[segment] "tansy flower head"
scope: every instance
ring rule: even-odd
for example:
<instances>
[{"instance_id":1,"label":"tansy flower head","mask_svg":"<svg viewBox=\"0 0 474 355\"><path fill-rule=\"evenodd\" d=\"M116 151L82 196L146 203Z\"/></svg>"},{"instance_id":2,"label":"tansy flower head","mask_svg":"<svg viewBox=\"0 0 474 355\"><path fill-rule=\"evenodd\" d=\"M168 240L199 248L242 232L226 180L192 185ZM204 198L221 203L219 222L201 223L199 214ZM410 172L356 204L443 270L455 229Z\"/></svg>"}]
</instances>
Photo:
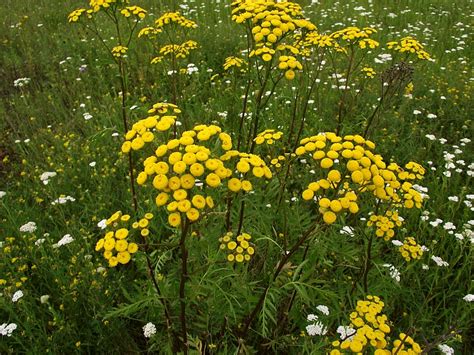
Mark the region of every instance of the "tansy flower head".
<instances>
[{"instance_id":1,"label":"tansy flower head","mask_svg":"<svg viewBox=\"0 0 474 355\"><path fill-rule=\"evenodd\" d=\"M429 54L424 49L423 45L414 38L412 37L405 37L398 41L393 41L387 43L388 48L401 53L416 54L419 59L423 60L427 60L431 58Z\"/></svg>"},{"instance_id":2,"label":"tansy flower head","mask_svg":"<svg viewBox=\"0 0 474 355\"><path fill-rule=\"evenodd\" d=\"M108 262L110 267L115 267L120 264L126 264L131 260L131 256L138 251L138 245L130 240L130 228L129 230L130 219L130 215L123 215L121 211L116 211L106 222L107 226L105 236L97 241L95 248L96 251L103 251L103 256ZM153 216L147 213L148 217Z\"/></svg>"},{"instance_id":3,"label":"tansy flower head","mask_svg":"<svg viewBox=\"0 0 474 355\"><path fill-rule=\"evenodd\" d=\"M244 233L241 234L235 238L233 232L227 232L223 237L219 238L220 245L220 249L226 253L226 257L227 261L232 262L241 263L246 261L250 261L255 252L254 245L250 242L251 238L250 234Z\"/></svg>"},{"instance_id":4,"label":"tansy flower head","mask_svg":"<svg viewBox=\"0 0 474 355\"><path fill-rule=\"evenodd\" d=\"M359 210L358 201L361 195L368 195L395 207L415 208L421 208L422 195L413 188L413 184L400 178L396 173L402 171L398 165L394 163L387 165L381 156L373 152L376 146L373 142L358 135L348 135L341 137L331 132L328 132L302 139L295 151L295 155L302 158L308 155L312 164L316 165L321 179L311 182L302 194L304 200L315 200L326 223L331 224L336 221L337 214L346 211L356 214ZM409 165L421 172L422 167Z\"/></svg>"}]
</instances>

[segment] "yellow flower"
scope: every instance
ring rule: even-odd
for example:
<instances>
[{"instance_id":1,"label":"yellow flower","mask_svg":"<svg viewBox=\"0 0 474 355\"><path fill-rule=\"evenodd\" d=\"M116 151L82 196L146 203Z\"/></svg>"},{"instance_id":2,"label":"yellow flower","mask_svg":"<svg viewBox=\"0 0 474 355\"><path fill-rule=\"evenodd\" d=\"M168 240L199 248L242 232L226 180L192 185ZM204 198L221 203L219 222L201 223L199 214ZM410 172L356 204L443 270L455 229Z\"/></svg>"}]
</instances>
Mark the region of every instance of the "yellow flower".
<instances>
[{"instance_id":1,"label":"yellow flower","mask_svg":"<svg viewBox=\"0 0 474 355\"><path fill-rule=\"evenodd\" d=\"M177 227L180 225L181 221L181 217L179 213L171 213L168 217L168 223L173 227Z\"/></svg>"}]
</instances>

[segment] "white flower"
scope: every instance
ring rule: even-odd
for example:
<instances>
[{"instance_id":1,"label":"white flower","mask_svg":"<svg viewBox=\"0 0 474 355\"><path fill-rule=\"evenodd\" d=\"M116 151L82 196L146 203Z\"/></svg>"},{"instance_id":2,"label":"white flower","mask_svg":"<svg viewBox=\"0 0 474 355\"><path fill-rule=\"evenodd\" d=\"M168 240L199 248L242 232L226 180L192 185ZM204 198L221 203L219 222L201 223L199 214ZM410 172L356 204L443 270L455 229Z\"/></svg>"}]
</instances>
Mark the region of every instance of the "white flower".
<instances>
[{"instance_id":1,"label":"white flower","mask_svg":"<svg viewBox=\"0 0 474 355\"><path fill-rule=\"evenodd\" d=\"M49 179L56 176L58 174L55 172L45 172L41 174L40 179L43 183L45 185L47 185L49 183Z\"/></svg>"},{"instance_id":2,"label":"white flower","mask_svg":"<svg viewBox=\"0 0 474 355\"><path fill-rule=\"evenodd\" d=\"M340 234L350 235L349 236L353 237L354 235L354 229L352 227L348 226L344 226L342 229L341 227Z\"/></svg>"},{"instance_id":3,"label":"white flower","mask_svg":"<svg viewBox=\"0 0 474 355\"><path fill-rule=\"evenodd\" d=\"M95 167L96 166L96 162L94 161L92 162L90 162L89 165L91 167Z\"/></svg>"},{"instance_id":4,"label":"white flower","mask_svg":"<svg viewBox=\"0 0 474 355\"><path fill-rule=\"evenodd\" d=\"M474 294L467 294L464 298L463 296L463 300L467 302L473 302L474 300Z\"/></svg>"},{"instance_id":5,"label":"white flower","mask_svg":"<svg viewBox=\"0 0 474 355\"><path fill-rule=\"evenodd\" d=\"M43 295L40 297L40 301L42 305L43 304L47 303L50 297L49 295Z\"/></svg>"},{"instance_id":6,"label":"white flower","mask_svg":"<svg viewBox=\"0 0 474 355\"><path fill-rule=\"evenodd\" d=\"M37 246L39 246L45 242L45 238L40 238L36 240L34 244Z\"/></svg>"},{"instance_id":7,"label":"white flower","mask_svg":"<svg viewBox=\"0 0 474 355\"><path fill-rule=\"evenodd\" d=\"M397 240L392 240L392 243L393 245L398 247L403 246L403 243L401 241Z\"/></svg>"},{"instance_id":8,"label":"white flower","mask_svg":"<svg viewBox=\"0 0 474 355\"><path fill-rule=\"evenodd\" d=\"M326 315L329 315L329 308L327 306L323 305L318 305L316 308L322 313Z\"/></svg>"},{"instance_id":9,"label":"white flower","mask_svg":"<svg viewBox=\"0 0 474 355\"><path fill-rule=\"evenodd\" d=\"M319 335L325 335L327 332L327 327L326 327L320 322L316 322L316 323L306 326L306 330L308 334L308 335L312 336Z\"/></svg>"},{"instance_id":10,"label":"white flower","mask_svg":"<svg viewBox=\"0 0 474 355\"><path fill-rule=\"evenodd\" d=\"M307 321L312 322L318 320L318 316L314 314L309 314L307 317Z\"/></svg>"},{"instance_id":11,"label":"white flower","mask_svg":"<svg viewBox=\"0 0 474 355\"><path fill-rule=\"evenodd\" d=\"M447 230L455 230L456 228L456 226L451 222L446 222L443 226L444 229Z\"/></svg>"},{"instance_id":12,"label":"white flower","mask_svg":"<svg viewBox=\"0 0 474 355\"><path fill-rule=\"evenodd\" d=\"M37 227L36 223L34 222L28 222L20 227L20 232L32 233L36 231Z\"/></svg>"},{"instance_id":13,"label":"white flower","mask_svg":"<svg viewBox=\"0 0 474 355\"><path fill-rule=\"evenodd\" d=\"M69 234L67 234L63 236L62 239L57 242L59 243L53 244L53 248L57 248L61 246L66 245L74 241L74 238Z\"/></svg>"},{"instance_id":14,"label":"white flower","mask_svg":"<svg viewBox=\"0 0 474 355\"><path fill-rule=\"evenodd\" d=\"M149 322L144 326L143 327L144 336L147 338L148 338L152 337L156 332L156 327L153 323Z\"/></svg>"},{"instance_id":15,"label":"white flower","mask_svg":"<svg viewBox=\"0 0 474 355\"><path fill-rule=\"evenodd\" d=\"M19 78L15 80L13 84L14 84L15 87L23 87L23 86L28 84L31 80L30 78L25 77L23 78Z\"/></svg>"},{"instance_id":16,"label":"white flower","mask_svg":"<svg viewBox=\"0 0 474 355\"><path fill-rule=\"evenodd\" d=\"M413 113L414 115L418 115L422 113L422 112L418 110L414 110ZM434 137L433 141L435 139ZM429 139L431 139L430 137Z\"/></svg>"},{"instance_id":17,"label":"white flower","mask_svg":"<svg viewBox=\"0 0 474 355\"><path fill-rule=\"evenodd\" d=\"M426 139L427 137L428 139L433 141L437 139L436 138L435 135L429 134L425 135Z\"/></svg>"},{"instance_id":18,"label":"white flower","mask_svg":"<svg viewBox=\"0 0 474 355\"><path fill-rule=\"evenodd\" d=\"M6 192L4 191L0 191L0 198L3 198L6 194Z\"/></svg>"},{"instance_id":19,"label":"white flower","mask_svg":"<svg viewBox=\"0 0 474 355\"><path fill-rule=\"evenodd\" d=\"M441 267L446 267L450 265L445 261L441 259L443 258L436 256L432 256L431 258L437 265Z\"/></svg>"},{"instance_id":20,"label":"white flower","mask_svg":"<svg viewBox=\"0 0 474 355\"><path fill-rule=\"evenodd\" d=\"M400 282L400 274L399 270L398 270L391 264L384 264L381 266L388 268L389 268L390 274L390 275L395 281Z\"/></svg>"},{"instance_id":21,"label":"white flower","mask_svg":"<svg viewBox=\"0 0 474 355\"><path fill-rule=\"evenodd\" d=\"M352 340L352 339L356 332L351 326L339 326L336 331L337 331L338 334L340 334L340 339L343 340Z\"/></svg>"},{"instance_id":22,"label":"white flower","mask_svg":"<svg viewBox=\"0 0 474 355\"><path fill-rule=\"evenodd\" d=\"M99 228L104 229L107 227L106 221L108 220L106 219L102 219L104 220L99 221L97 225Z\"/></svg>"},{"instance_id":23,"label":"white flower","mask_svg":"<svg viewBox=\"0 0 474 355\"><path fill-rule=\"evenodd\" d=\"M457 196L449 196L448 199L449 201L454 202L459 202L459 197Z\"/></svg>"},{"instance_id":24,"label":"white flower","mask_svg":"<svg viewBox=\"0 0 474 355\"><path fill-rule=\"evenodd\" d=\"M19 290L15 292L12 297L12 302L16 302L25 295L23 293L21 290Z\"/></svg>"},{"instance_id":25,"label":"white flower","mask_svg":"<svg viewBox=\"0 0 474 355\"><path fill-rule=\"evenodd\" d=\"M448 355L453 355L454 353L454 349L445 344L441 344L437 346L439 347L438 348L443 354Z\"/></svg>"},{"instance_id":26,"label":"white flower","mask_svg":"<svg viewBox=\"0 0 474 355\"><path fill-rule=\"evenodd\" d=\"M94 117L89 113L87 112L83 114L83 118L86 120L89 120Z\"/></svg>"},{"instance_id":27,"label":"white flower","mask_svg":"<svg viewBox=\"0 0 474 355\"><path fill-rule=\"evenodd\" d=\"M427 118L432 119L437 118L437 115L430 113L427 115Z\"/></svg>"},{"instance_id":28,"label":"white flower","mask_svg":"<svg viewBox=\"0 0 474 355\"><path fill-rule=\"evenodd\" d=\"M5 323L4 323L0 325L0 333L2 336L6 336L10 337L14 330L17 329L17 325L14 323L9 324Z\"/></svg>"},{"instance_id":29,"label":"white flower","mask_svg":"<svg viewBox=\"0 0 474 355\"><path fill-rule=\"evenodd\" d=\"M68 202L69 201L74 202L75 200L76 199L70 196L65 196L63 195L58 198L59 199L54 200L51 204L53 205L60 204L64 204Z\"/></svg>"}]
</instances>

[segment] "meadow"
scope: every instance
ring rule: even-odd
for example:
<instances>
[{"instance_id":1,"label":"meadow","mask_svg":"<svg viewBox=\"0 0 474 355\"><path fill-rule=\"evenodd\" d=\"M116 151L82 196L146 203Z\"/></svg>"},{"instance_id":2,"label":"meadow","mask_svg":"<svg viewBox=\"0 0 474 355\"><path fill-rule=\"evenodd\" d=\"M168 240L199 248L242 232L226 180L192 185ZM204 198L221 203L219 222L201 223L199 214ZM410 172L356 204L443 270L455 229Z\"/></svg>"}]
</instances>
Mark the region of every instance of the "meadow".
<instances>
[{"instance_id":1,"label":"meadow","mask_svg":"<svg viewBox=\"0 0 474 355\"><path fill-rule=\"evenodd\" d=\"M473 244L474 240L473 139L472 1L422 0L273 1L269 0L69 0L3 0L0 11L0 354L110 353L203 354L472 354L474 326Z\"/></svg>"}]
</instances>

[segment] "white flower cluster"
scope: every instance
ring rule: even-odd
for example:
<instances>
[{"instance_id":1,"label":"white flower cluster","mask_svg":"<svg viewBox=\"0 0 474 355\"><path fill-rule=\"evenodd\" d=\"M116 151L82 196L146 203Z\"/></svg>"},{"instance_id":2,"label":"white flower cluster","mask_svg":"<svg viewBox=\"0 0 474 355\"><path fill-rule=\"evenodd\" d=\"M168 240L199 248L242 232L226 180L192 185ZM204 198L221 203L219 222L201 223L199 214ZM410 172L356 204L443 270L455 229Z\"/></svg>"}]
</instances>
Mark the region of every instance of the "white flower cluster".
<instances>
[{"instance_id":1,"label":"white flower cluster","mask_svg":"<svg viewBox=\"0 0 474 355\"><path fill-rule=\"evenodd\" d=\"M325 335L326 334L328 329L327 328L319 319L318 315L313 314L309 314L307 317L307 321L312 323L306 326L306 332L307 332L309 336L321 335ZM329 315L329 309L327 306L323 305L319 305L315 308L324 315Z\"/></svg>"},{"instance_id":2,"label":"white flower cluster","mask_svg":"<svg viewBox=\"0 0 474 355\"><path fill-rule=\"evenodd\" d=\"M31 79L26 77L22 77L24 78L19 78L15 80L14 81L13 85L16 87L22 87L30 83Z\"/></svg>"},{"instance_id":3,"label":"white flower cluster","mask_svg":"<svg viewBox=\"0 0 474 355\"><path fill-rule=\"evenodd\" d=\"M76 199L70 196L61 196L57 199L55 200L50 204L54 205L59 204L64 204L68 202L69 201L74 202L75 200Z\"/></svg>"},{"instance_id":4,"label":"white flower cluster","mask_svg":"<svg viewBox=\"0 0 474 355\"><path fill-rule=\"evenodd\" d=\"M449 265L450 264L445 261L440 257L436 256L432 256L431 258L438 266L443 267L448 267Z\"/></svg>"},{"instance_id":5,"label":"white flower cluster","mask_svg":"<svg viewBox=\"0 0 474 355\"><path fill-rule=\"evenodd\" d=\"M156 327L153 323L149 322L144 326L143 325L143 330L144 336L147 338L151 338L155 333L156 335Z\"/></svg>"},{"instance_id":6,"label":"white flower cluster","mask_svg":"<svg viewBox=\"0 0 474 355\"><path fill-rule=\"evenodd\" d=\"M16 302L24 296L23 292L20 290L19 290L15 292L12 297L12 302Z\"/></svg>"},{"instance_id":7,"label":"white flower cluster","mask_svg":"<svg viewBox=\"0 0 474 355\"><path fill-rule=\"evenodd\" d=\"M36 231L37 227L36 223L31 221L21 226L19 230L20 230L20 232L28 233L32 233Z\"/></svg>"},{"instance_id":8,"label":"white flower cluster","mask_svg":"<svg viewBox=\"0 0 474 355\"><path fill-rule=\"evenodd\" d=\"M6 336L10 337L12 335L13 331L17 329L17 325L14 323L6 324L8 323L4 323L0 325L0 333L2 336Z\"/></svg>"},{"instance_id":9,"label":"white flower cluster","mask_svg":"<svg viewBox=\"0 0 474 355\"><path fill-rule=\"evenodd\" d=\"M49 179L56 176L58 174L55 172L45 172L41 174L40 179L43 183L45 185L47 185L49 183Z\"/></svg>"},{"instance_id":10,"label":"white flower cluster","mask_svg":"<svg viewBox=\"0 0 474 355\"><path fill-rule=\"evenodd\" d=\"M384 264L381 266L388 268L390 273L390 275L396 282L400 282L400 275L401 275L398 269L397 269L391 264Z\"/></svg>"},{"instance_id":11,"label":"white flower cluster","mask_svg":"<svg viewBox=\"0 0 474 355\"><path fill-rule=\"evenodd\" d=\"M454 349L449 346L445 344L441 344L437 346L439 347L438 348L443 354L448 355L454 355Z\"/></svg>"},{"instance_id":12,"label":"white flower cluster","mask_svg":"<svg viewBox=\"0 0 474 355\"><path fill-rule=\"evenodd\" d=\"M67 234L63 236L61 240L57 241L59 242L55 244L53 244L53 248L57 248L61 246L66 245L74 241L74 238L69 234Z\"/></svg>"}]
</instances>

